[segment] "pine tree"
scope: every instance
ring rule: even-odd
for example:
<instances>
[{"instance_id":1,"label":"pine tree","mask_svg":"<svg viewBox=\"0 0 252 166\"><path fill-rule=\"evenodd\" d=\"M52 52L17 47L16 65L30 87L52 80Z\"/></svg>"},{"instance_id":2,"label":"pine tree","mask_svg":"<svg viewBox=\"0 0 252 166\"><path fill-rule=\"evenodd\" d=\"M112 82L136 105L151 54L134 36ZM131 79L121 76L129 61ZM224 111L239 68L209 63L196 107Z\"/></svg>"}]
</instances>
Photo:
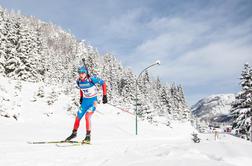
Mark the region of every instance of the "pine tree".
<instances>
[{"instance_id":1,"label":"pine tree","mask_svg":"<svg viewBox=\"0 0 252 166\"><path fill-rule=\"evenodd\" d=\"M8 13L4 12L5 19L3 29L2 29L4 36L4 42L3 40L4 46L5 58L4 71L6 76L16 78L15 73L15 71L20 62L20 59L16 57L17 52L16 48L18 44L17 42L18 38L18 28L20 27L20 23L17 21L12 17Z\"/></svg>"},{"instance_id":2,"label":"pine tree","mask_svg":"<svg viewBox=\"0 0 252 166\"><path fill-rule=\"evenodd\" d=\"M15 73L17 77L23 79L21 80L35 81L39 78L39 74L37 70L38 63L40 59L40 55L38 53L35 33L34 32L31 28L27 26L27 22L21 22L19 26L18 33L18 41L17 39L18 44L16 49L17 51L17 56L20 60L20 63L16 66Z\"/></svg>"},{"instance_id":3,"label":"pine tree","mask_svg":"<svg viewBox=\"0 0 252 166\"><path fill-rule=\"evenodd\" d=\"M161 99L161 102L163 107L162 110L161 114L169 116L170 115L172 110L171 109L171 96L169 95L166 87L162 87L161 92L161 97L160 95Z\"/></svg>"},{"instance_id":4,"label":"pine tree","mask_svg":"<svg viewBox=\"0 0 252 166\"><path fill-rule=\"evenodd\" d=\"M50 93L48 97L47 96L47 101L48 105L52 105L57 99L57 94L54 88L53 88Z\"/></svg>"},{"instance_id":5,"label":"pine tree","mask_svg":"<svg viewBox=\"0 0 252 166\"><path fill-rule=\"evenodd\" d=\"M129 105L134 105L135 99L134 101L135 95L135 77L131 71L126 69L125 73L124 74L125 77L121 78L119 86L119 91L120 97L121 95L123 99L121 104L122 106L126 104L127 103Z\"/></svg>"},{"instance_id":6,"label":"pine tree","mask_svg":"<svg viewBox=\"0 0 252 166\"><path fill-rule=\"evenodd\" d=\"M43 98L45 96L44 87L45 86L40 86L39 88L36 96L41 97L39 98Z\"/></svg>"},{"instance_id":7,"label":"pine tree","mask_svg":"<svg viewBox=\"0 0 252 166\"><path fill-rule=\"evenodd\" d=\"M107 83L108 95L109 100L113 103L118 103L119 91L119 86L121 78L122 69L121 65L117 62L116 58L110 54L106 54L103 58L102 76L102 77L106 82Z\"/></svg>"},{"instance_id":8,"label":"pine tree","mask_svg":"<svg viewBox=\"0 0 252 166\"><path fill-rule=\"evenodd\" d=\"M151 101L150 88L151 87L150 78L148 72L149 71L145 71L139 78L137 84L138 82L137 88L138 86L138 112L139 116L143 119L149 119L147 120L152 121L153 117L152 114L151 114L153 110L152 111L151 106L153 106Z\"/></svg>"},{"instance_id":9,"label":"pine tree","mask_svg":"<svg viewBox=\"0 0 252 166\"><path fill-rule=\"evenodd\" d=\"M163 111L164 113L163 107L162 109L161 92L162 87L159 77L154 81L150 81L150 86L148 92L149 90L149 98L148 96L151 105L149 106L151 107L150 112L148 115L148 116L152 123L156 123L156 125L159 121L158 120L160 116L164 116Z\"/></svg>"},{"instance_id":10,"label":"pine tree","mask_svg":"<svg viewBox=\"0 0 252 166\"><path fill-rule=\"evenodd\" d=\"M189 109L187 104L186 103L185 97L182 86L180 84L178 87L178 91L180 99L179 102L180 100L180 109L182 110L181 112L181 116L182 120L186 120L191 118L191 114L190 109Z\"/></svg>"},{"instance_id":11,"label":"pine tree","mask_svg":"<svg viewBox=\"0 0 252 166\"><path fill-rule=\"evenodd\" d=\"M3 10L0 6L0 42L1 40L0 45L0 74L4 75L5 69L4 71L4 66L6 62L6 58L4 57L6 57L5 52L6 38L4 34L4 23L5 25L4 14Z\"/></svg>"},{"instance_id":12,"label":"pine tree","mask_svg":"<svg viewBox=\"0 0 252 166\"><path fill-rule=\"evenodd\" d=\"M251 123L250 119L252 116L252 70L250 66L246 63L244 66L244 68L241 74L240 80L241 90L236 96L236 100L232 105L231 113L233 117L233 129L237 129L239 133L244 134L249 134L250 127L250 123Z\"/></svg>"},{"instance_id":13,"label":"pine tree","mask_svg":"<svg viewBox=\"0 0 252 166\"><path fill-rule=\"evenodd\" d=\"M20 109L22 100L21 94L22 86L21 81L18 80L15 85L14 89L15 91L14 90L14 95L13 108L12 106L13 112L13 116L17 121L19 117L21 112L21 107Z\"/></svg>"}]
</instances>

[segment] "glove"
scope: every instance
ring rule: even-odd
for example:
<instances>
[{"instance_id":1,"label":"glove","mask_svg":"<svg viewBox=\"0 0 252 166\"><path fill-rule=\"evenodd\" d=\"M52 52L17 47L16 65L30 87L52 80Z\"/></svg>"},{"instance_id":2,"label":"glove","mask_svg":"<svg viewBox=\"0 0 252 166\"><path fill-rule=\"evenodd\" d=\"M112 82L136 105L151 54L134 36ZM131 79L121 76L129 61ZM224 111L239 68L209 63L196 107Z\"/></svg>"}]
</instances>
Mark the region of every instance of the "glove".
<instances>
[{"instance_id":1,"label":"glove","mask_svg":"<svg viewBox=\"0 0 252 166\"><path fill-rule=\"evenodd\" d=\"M105 95L104 94L102 100L103 104L106 104L107 102L107 96Z\"/></svg>"},{"instance_id":2,"label":"glove","mask_svg":"<svg viewBox=\"0 0 252 166\"><path fill-rule=\"evenodd\" d=\"M80 102L81 105L82 103L83 98L81 97L79 102Z\"/></svg>"}]
</instances>

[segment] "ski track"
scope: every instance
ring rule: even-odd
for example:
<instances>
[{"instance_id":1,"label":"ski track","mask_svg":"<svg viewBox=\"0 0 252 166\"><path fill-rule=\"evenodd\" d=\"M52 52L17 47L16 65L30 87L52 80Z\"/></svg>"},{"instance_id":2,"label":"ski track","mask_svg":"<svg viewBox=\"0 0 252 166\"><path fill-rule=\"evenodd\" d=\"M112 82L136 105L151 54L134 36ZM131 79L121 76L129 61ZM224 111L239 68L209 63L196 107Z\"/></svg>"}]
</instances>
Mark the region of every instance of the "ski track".
<instances>
[{"instance_id":1,"label":"ski track","mask_svg":"<svg viewBox=\"0 0 252 166\"><path fill-rule=\"evenodd\" d=\"M225 142L225 140L217 141L212 140L208 141L202 140L202 142L198 144L194 144L189 140L185 140L184 138L174 137L168 138L164 136L162 137L154 136L156 137L135 136L121 129L117 127L114 131L120 134L129 135L124 138L119 137L108 139L104 139L100 136L95 140L94 140L92 145L84 145L80 146L59 148L52 144L42 145L28 145L23 137L19 134L16 131L25 129L26 124L20 123L22 124L7 125L12 128L17 128L13 131L17 133L17 137L6 138L6 139L1 138L0 149L1 156L0 159L0 165L18 165L22 166L29 165L67 165L74 165L78 164L93 165L102 165L106 166L115 165L139 165L137 166L146 165L166 165L168 164L182 166L194 163L200 165L216 165L227 166L236 165L238 166L251 161L251 158L245 157L236 157L236 151L241 151L237 146L233 147ZM216 155L210 147L213 146L217 146L216 150L222 152ZM45 129L39 132L43 134L52 132ZM7 136L10 135L11 132L6 132ZM225 137L233 139L230 135ZM212 134L207 137L211 138ZM32 139L32 132L30 136ZM43 138L48 139L46 136ZM39 127L42 124L38 124ZM5 125L1 125L1 128ZM24 141L19 141L20 139Z\"/></svg>"}]
</instances>

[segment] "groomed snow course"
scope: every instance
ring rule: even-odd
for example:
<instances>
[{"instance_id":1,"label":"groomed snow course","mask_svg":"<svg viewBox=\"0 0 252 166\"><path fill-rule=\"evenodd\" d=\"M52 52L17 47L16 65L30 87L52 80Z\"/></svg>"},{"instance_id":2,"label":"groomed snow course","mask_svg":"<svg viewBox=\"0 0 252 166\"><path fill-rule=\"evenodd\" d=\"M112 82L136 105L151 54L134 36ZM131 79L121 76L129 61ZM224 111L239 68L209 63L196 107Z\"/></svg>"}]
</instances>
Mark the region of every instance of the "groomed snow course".
<instances>
[{"instance_id":1,"label":"groomed snow course","mask_svg":"<svg viewBox=\"0 0 252 166\"><path fill-rule=\"evenodd\" d=\"M85 165L92 166L116 166L120 165L125 166L165 166L169 165L176 166L186 166L190 165L199 166L240 166L249 165L252 161L252 143L247 141L227 135L220 135L219 139L215 140L213 135L209 134L198 134L202 141L197 144L193 143L191 134L195 131L189 122L172 121L170 128L161 124L153 125L145 121L139 121L139 134L135 136L135 116L107 104L100 104L92 118L92 145L88 145L69 147L58 147L53 144L37 145L27 144L27 141L48 141L61 140L67 137L71 132L73 126L74 118L73 112L67 111L71 105L71 97L61 94L48 106L48 97L53 89L59 95L59 90L55 87L47 87L39 83L31 83L13 80L1 77L0 80L0 114L0 129L1 133L0 142L0 165L19 166L25 166L30 165L37 166L41 165L46 166L56 165L67 166ZM85 122L83 118L76 140L82 140L85 136ZM44 97L38 97L39 88L44 86Z\"/></svg>"}]
</instances>

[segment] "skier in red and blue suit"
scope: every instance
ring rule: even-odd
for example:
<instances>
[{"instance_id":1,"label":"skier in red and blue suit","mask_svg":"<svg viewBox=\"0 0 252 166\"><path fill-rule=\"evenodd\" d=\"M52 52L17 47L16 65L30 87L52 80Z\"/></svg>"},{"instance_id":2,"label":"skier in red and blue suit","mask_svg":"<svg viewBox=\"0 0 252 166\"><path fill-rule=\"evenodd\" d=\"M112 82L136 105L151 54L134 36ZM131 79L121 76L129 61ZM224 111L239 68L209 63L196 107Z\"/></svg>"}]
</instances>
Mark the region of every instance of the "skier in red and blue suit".
<instances>
[{"instance_id":1,"label":"skier in red and blue suit","mask_svg":"<svg viewBox=\"0 0 252 166\"><path fill-rule=\"evenodd\" d=\"M81 104L80 108L77 113L77 115L75 119L73 130L71 135L67 138L66 137L66 141L69 141L77 136L77 133L79 126L80 121L83 117L85 114L86 126L86 136L84 140L83 139L83 143L90 143L91 139L91 117L95 111L97 106L97 94L98 90L96 84L100 84L102 86L103 94L103 104L107 103L106 86L105 82L101 79L95 76L91 77L89 76L88 71L85 67L81 66L78 70L79 75L79 79L76 82L78 86L80 89L80 104Z\"/></svg>"}]
</instances>

